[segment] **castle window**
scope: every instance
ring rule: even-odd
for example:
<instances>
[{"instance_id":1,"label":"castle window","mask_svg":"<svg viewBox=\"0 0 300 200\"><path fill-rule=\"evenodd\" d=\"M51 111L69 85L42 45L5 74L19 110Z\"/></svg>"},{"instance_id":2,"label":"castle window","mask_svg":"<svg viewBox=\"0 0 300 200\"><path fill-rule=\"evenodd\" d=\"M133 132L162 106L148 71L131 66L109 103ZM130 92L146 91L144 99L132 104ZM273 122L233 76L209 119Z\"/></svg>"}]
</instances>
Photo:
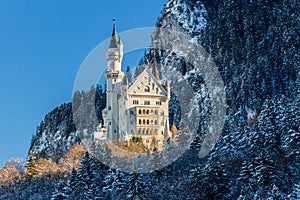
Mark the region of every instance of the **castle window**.
<instances>
[{"instance_id":1,"label":"castle window","mask_svg":"<svg viewBox=\"0 0 300 200\"><path fill-rule=\"evenodd\" d=\"M150 92L150 87L148 86L146 86L144 90L144 92Z\"/></svg>"},{"instance_id":2,"label":"castle window","mask_svg":"<svg viewBox=\"0 0 300 200\"><path fill-rule=\"evenodd\" d=\"M134 115L134 112L132 111L130 111L130 115Z\"/></svg>"},{"instance_id":3,"label":"castle window","mask_svg":"<svg viewBox=\"0 0 300 200\"><path fill-rule=\"evenodd\" d=\"M161 114L161 116L164 116L164 111L162 111Z\"/></svg>"},{"instance_id":4,"label":"castle window","mask_svg":"<svg viewBox=\"0 0 300 200\"><path fill-rule=\"evenodd\" d=\"M157 125L157 120L155 120L155 125Z\"/></svg>"},{"instance_id":5,"label":"castle window","mask_svg":"<svg viewBox=\"0 0 300 200\"><path fill-rule=\"evenodd\" d=\"M147 120L147 124L149 125L149 120Z\"/></svg>"},{"instance_id":6,"label":"castle window","mask_svg":"<svg viewBox=\"0 0 300 200\"><path fill-rule=\"evenodd\" d=\"M139 109L139 114L141 114L141 109Z\"/></svg>"},{"instance_id":7,"label":"castle window","mask_svg":"<svg viewBox=\"0 0 300 200\"><path fill-rule=\"evenodd\" d=\"M145 114L145 110L143 110L143 114Z\"/></svg>"},{"instance_id":8,"label":"castle window","mask_svg":"<svg viewBox=\"0 0 300 200\"><path fill-rule=\"evenodd\" d=\"M133 100L133 104L139 104L138 100Z\"/></svg>"},{"instance_id":9,"label":"castle window","mask_svg":"<svg viewBox=\"0 0 300 200\"><path fill-rule=\"evenodd\" d=\"M150 105L150 101L144 101L144 105Z\"/></svg>"},{"instance_id":10,"label":"castle window","mask_svg":"<svg viewBox=\"0 0 300 200\"><path fill-rule=\"evenodd\" d=\"M146 114L149 114L149 110L146 110Z\"/></svg>"},{"instance_id":11,"label":"castle window","mask_svg":"<svg viewBox=\"0 0 300 200\"><path fill-rule=\"evenodd\" d=\"M156 105L161 105L161 101L156 101Z\"/></svg>"},{"instance_id":12,"label":"castle window","mask_svg":"<svg viewBox=\"0 0 300 200\"><path fill-rule=\"evenodd\" d=\"M157 115L157 110L155 110L155 115Z\"/></svg>"},{"instance_id":13,"label":"castle window","mask_svg":"<svg viewBox=\"0 0 300 200\"><path fill-rule=\"evenodd\" d=\"M141 118L139 121L139 124L141 124Z\"/></svg>"},{"instance_id":14,"label":"castle window","mask_svg":"<svg viewBox=\"0 0 300 200\"><path fill-rule=\"evenodd\" d=\"M145 122L147 121L143 120L143 124L147 123Z\"/></svg>"},{"instance_id":15,"label":"castle window","mask_svg":"<svg viewBox=\"0 0 300 200\"><path fill-rule=\"evenodd\" d=\"M154 82L153 84L152 82L152 90L154 90L155 86Z\"/></svg>"},{"instance_id":16,"label":"castle window","mask_svg":"<svg viewBox=\"0 0 300 200\"><path fill-rule=\"evenodd\" d=\"M109 106L108 110L111 110L111 106Z\"/></svg>"},{"instance_id":17,"label":"castle window","mask_svg":"<svg viewBox=\"0 0 300 200\"><path fill-rule=\"evenodd\" d=\"M158 88L156 88L156 94L158 94Z\"/></svg>"},{"instance_id":18,"label":"castle window","mask_svg":"<svg viewBox=\"0 0 300 200\"><path fill-rule=\"evenodd\" d=\"M163 131L161 131L161 135L163 135Z\"/></svg>"}]
</instances>

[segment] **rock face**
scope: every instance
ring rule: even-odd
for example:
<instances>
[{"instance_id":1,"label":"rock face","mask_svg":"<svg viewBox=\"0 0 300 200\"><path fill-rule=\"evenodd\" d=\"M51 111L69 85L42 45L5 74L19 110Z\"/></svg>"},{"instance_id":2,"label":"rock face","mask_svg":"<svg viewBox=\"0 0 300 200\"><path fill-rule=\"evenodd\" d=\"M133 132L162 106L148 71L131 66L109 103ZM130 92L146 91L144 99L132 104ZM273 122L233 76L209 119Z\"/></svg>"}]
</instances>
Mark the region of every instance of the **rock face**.
<instances>
[{"instance_id":1,"label":"rock face","mask_svg":"<svg viewBox=\"0 0 300 200\"><path fill-rule=\"evenodd\" d=\"M236 1L229 1L205 0L201 1L191 0L170 0L165 6L163 13L157 23L157 27L162 27L171 32L184 32L191 36L192 41L202 45L212 57L218 68L223 79L226 91L227 118L234 127L247 123L247 117L252 116L254 110L259 114L265 99L283 95L288 96L292 94L296 84L297 76L299 76L299 34L299 5L289 1L250 1L246 0ZM56 160L60 158L72 144L80 141L80 135L92 133L101 118L101 111L105 106L105 93L101 91L101 98L90 95L76 94L77 100L72 102L76 105L65 104L55 109L47 115L38 128L31 145L30 150L38 157L51 157ZM151 63L155 60L162 66L171 66L179 72L191 85L195 91L199 94L198 98L201 112L201 126L205 132L205 124L208 120L205 114L210 110L207 88L201 74L195 73L193 65L182 58L180 54L174 52L170 49L150 49L147 56ZM177 97L173 95L170 102L170 125L174 124L179 127L181 113ZM89 102L88 104L96 105L96 117L86 108L82 102ZM164 41L154 35L152 47L158 42L166 44L171 41ZM87 117L73 120L72 107L74 112ZM163 67L159 69L162 80L165 80Z\"/></svg>"},{"instance_id":2,"label":"rock face","mask_svg":"<svg viewBox=\"0 0 300 200\"><path fill-rule=\"evenodd\" d=\"M90 137L101 119L101 111L105 106L105 94L101 87L93 87L87 92L75 92L72 103L63 104L46 115L45 118L38 127L36 133L32 139L29 151L33 153L36 157L51 158L57 162L68 150L73 144L79 143L83 137Z\"/></svg>"},{"instance_id":3,"label":"rock face","mask_svg":"<svg viewBox=\"0 0 300 200\"><path fill-rule=\"evenodd\" d=\"M181 74L182 80L171 80L171 92L172 86L187 80L197 94L200 116L199 131L200 135L196 138L191 147L185 154L168 167L162 169L162 180L160 175L154 175L161 180L148 195L159 195L152 198L177 199L226 199L230 198L239 199L284 199L289 196L295 199L299 196L299 180L300 169L299 165L300 139L300 59L299 50L300 42L299 37L300 27L299 2L291 0L223 0L203 0L202 2L193 0L170 0L157 23L157 27L163 27L171 37L175 32L183 32L189 34L191 42L200 44L204 47L216 64L224 83L226 94L226 119L221 136L212 152L204 159L199 159L198 155L202 140L202 134L207 131L211 106L206 82L203 78L204 74L195 71L195 64L187 61L180 52L173 51L172 47L183 44L181 39L167 40L155 32L150 49L146 56L151 63L157 63L162 81L166 79L166 67L170 67ZM47 115L39 127L32 141L30 149L37 157L51 157L57 161L72 144L80 141L80 135L89 135L94 129L101 117L101 111L105 106L105 92L99 92L97 87L96 92L87 93L79 92L75 94L73 104L65 104L55 109ZM179 95L171 94L170 107L170 125L175 124L180 130L180 118L188 113L182 112L181 105L193 109L185 104L179 104ZM88 105L95 105L96 115L90 110ZM171 48L159 48L159 43ZM153 181L152 177L148 178L147 183ZM77 115L73 118L72 109Z\"/></svg>"},{"instance_id":4,"label":"rock face","mask_svg":"<svg viewBox=\"0 0 300 200\"><path fill-rule=\"evenodd\" d=\"M33 139L31 145L30 150L34 155L38 157L51 158L57 161L70 147L78 141L78 139L73 120L72 111L72 107L71 103L67 103L69 104L64 104L56 108L45 116L45 119L41 123L37 129L37 131Z\"/></svg>"}]
</instances>

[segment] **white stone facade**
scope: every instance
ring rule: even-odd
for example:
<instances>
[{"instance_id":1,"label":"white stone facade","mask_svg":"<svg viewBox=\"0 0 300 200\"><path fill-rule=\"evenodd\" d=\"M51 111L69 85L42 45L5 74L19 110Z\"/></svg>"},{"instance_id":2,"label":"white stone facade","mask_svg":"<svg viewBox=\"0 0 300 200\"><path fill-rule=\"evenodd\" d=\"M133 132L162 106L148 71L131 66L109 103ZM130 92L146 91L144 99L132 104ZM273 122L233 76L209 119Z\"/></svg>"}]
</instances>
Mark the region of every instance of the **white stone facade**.
<instances>
[{"instance_id":1,"label":"white stone facade","mask_svg":"<svg viewBox=\"0 0 300 200\"><path fill-rule=\"evenodd\" d=\"M106 56L108 65L108 69L106 73L107 93L107 97L106 108L102 111L103 117L103 126L100 125L94 135L95 140L96 139L106 138L106 141L112 142L121 141L129 141L136 137L142 137L144 146L161 148L164 140L170 137L169 125L168 106L170 98L170 86L167 80L163 85L159 79L156 66L146 66L143 72L131 83L129 83L127 78L121 70L121 65L123 54L123 45L121 40L117 35L115 27L110 41L110 45Z\"/></svg>"}]
</instances>

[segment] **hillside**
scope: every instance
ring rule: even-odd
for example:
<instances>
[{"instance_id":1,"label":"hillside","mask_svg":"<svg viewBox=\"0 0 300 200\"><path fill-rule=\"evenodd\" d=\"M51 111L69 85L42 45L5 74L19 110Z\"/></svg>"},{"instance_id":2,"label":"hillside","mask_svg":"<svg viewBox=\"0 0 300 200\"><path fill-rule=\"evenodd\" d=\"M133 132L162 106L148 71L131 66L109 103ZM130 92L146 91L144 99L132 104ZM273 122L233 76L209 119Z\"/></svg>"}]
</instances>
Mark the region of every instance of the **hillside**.
<instances>
[{"instance_id":1,"label":"hillside","mask_svg":"<svg viewBox=\"0 0 300 200\"><path fill-rule=\"evenodd\" d=\"M171 32L183 32L189 34L193 42L202 45L211 56L219 70L224 84L226 95L226 108L225 125L215 147L207 157L199 159L198 155L203 138L207 132L210 119L207 114L211 112L209 88L201 73L195 73L195 66L189 62L179 53L174 52L173 49L155 49L157 43L171 44L175 42L166 40L158 34L153 36L153 43L146 56L152 63L159 62L161 78L165 79L165 66L171 66L185 78L199 95L200 119L197 135L188 151L172 164L162 169L143 174L130 174L111 169L98 162L92 155L85 154L80 168L69 176L68 182L50 182L54 188L53 199L89 198L116 199L133 199L137 196L141 199L300 199L300 70L299 39L300 27L299 2L295 1L245 0L227 1L211 0L170 0L157 23L157 27L162 27ZM38 157L50 157L57 161L66 153L69 147L80 141L79 135L91 133L101 118L101 110L105 105L104 93L100 87L90 89L92 93L77 92L74 96L78 105L65 104L57 108L47 115L39 127L29 150ZM180 123L175 117L185 114L178 111L177 97L173 95L171 108L175 125ZM74 126L72 109L87 117L79 121L80 127ZM96 118L84 106L95 102L97 114ZM91 96L96 91L97 96Z\"/></svg>"}]
</instances>

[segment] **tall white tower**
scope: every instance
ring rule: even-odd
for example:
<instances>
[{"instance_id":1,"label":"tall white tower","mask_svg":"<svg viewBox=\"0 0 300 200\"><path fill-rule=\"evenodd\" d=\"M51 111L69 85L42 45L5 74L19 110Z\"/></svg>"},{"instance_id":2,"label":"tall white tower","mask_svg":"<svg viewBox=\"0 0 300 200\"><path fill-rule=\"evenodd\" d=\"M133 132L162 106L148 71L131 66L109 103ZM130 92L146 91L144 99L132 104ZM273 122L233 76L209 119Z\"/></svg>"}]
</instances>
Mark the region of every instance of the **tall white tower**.
<instances>
[{"instance_id":1,"label":"tall white tower","mask_svg":"<svg viewBox=\"0 0 300 200\"><path fill-rule=\"evenodd\" d=\"M112 141L110 142L118 141L120 136L119 135L119 119L118 96L118 92L121 85L124 74L121 70L121 64L123 56L123 45L121 39L117 36L116 25L114 21L113 31L106 57L108 67L107 71L105 75L106 77L107 89L106 98L107 96L106 105L106 121L107 137L107 141Z\"/></svg>"}]
</instances>

